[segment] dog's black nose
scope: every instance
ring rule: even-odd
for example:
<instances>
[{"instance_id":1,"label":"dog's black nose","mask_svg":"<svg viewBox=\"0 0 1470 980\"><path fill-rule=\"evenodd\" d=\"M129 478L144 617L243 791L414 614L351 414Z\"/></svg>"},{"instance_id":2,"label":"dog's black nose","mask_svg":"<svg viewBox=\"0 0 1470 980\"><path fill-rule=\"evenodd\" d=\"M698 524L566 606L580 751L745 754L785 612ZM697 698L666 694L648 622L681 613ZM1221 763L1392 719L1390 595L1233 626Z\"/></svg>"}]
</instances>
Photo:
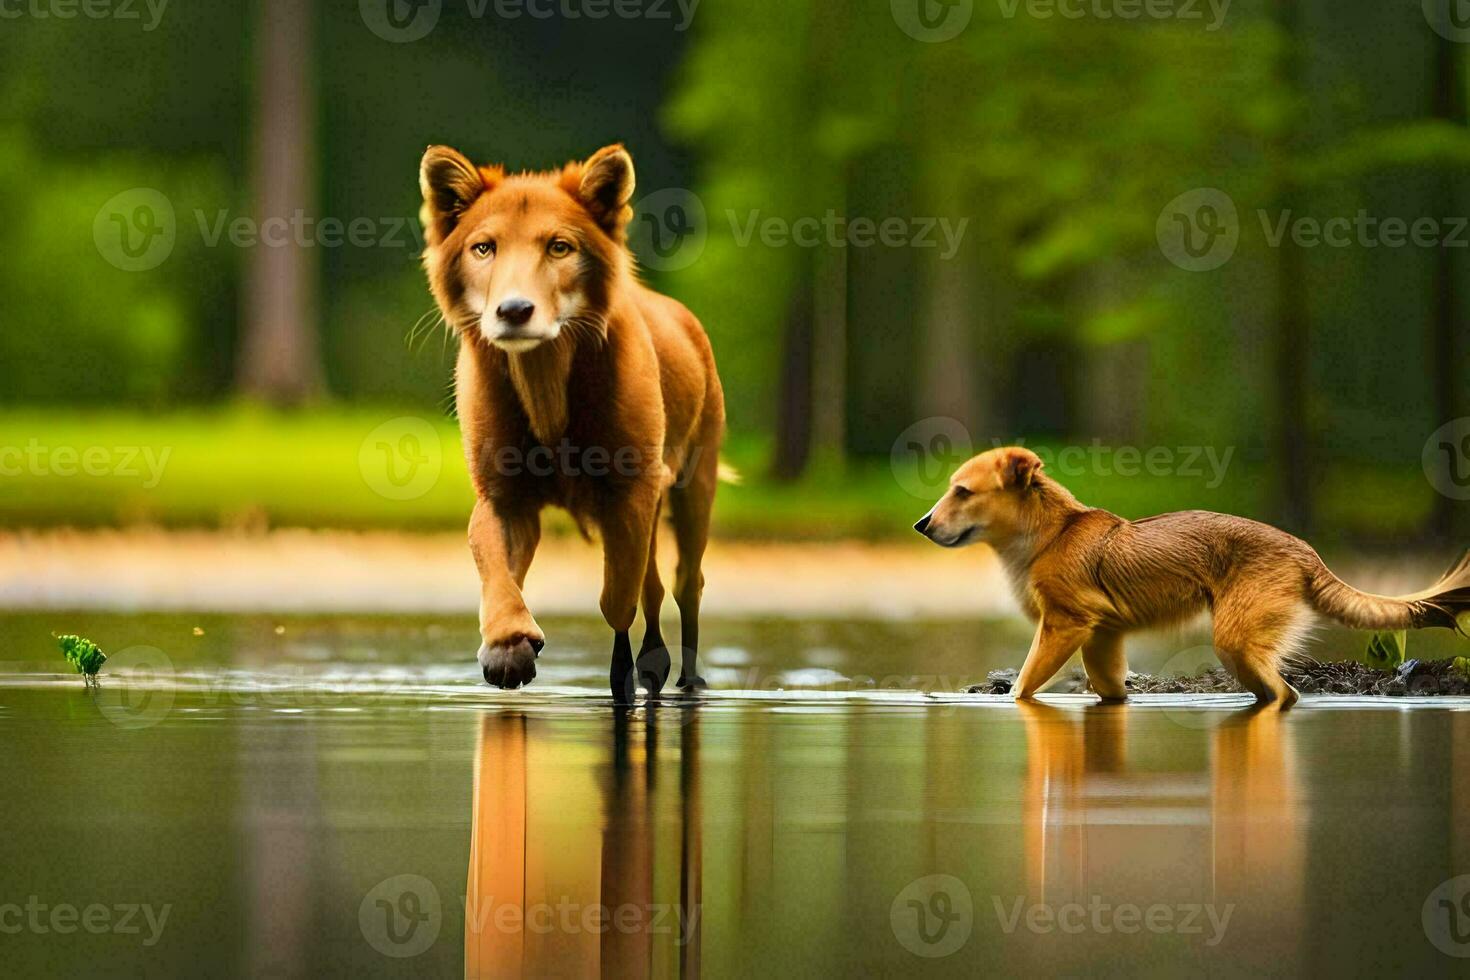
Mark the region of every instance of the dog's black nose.
<instances>
[{"instance_id":1,"label":"dog's black nose","mask_svg":"<svg viewBox=\"0 0 1470 980\"><path fill-rule=\"evenodd\" d=\"M535 308L532 302L523 298L512 298L503 302L497 307L496 314L499 319L514 326L524 325L530 318Z\"/></svg>"},{"instance_id":2,"label":"dog's black nose","mask_svg":"<svg viewBox=\"0 0 1470 980\"><path fill-rule=\"evenodd\" d=\"M914 529L921 534L925 534L931 519L930 515L927 514L913 525Z\"/></svg>"}]
</instances>

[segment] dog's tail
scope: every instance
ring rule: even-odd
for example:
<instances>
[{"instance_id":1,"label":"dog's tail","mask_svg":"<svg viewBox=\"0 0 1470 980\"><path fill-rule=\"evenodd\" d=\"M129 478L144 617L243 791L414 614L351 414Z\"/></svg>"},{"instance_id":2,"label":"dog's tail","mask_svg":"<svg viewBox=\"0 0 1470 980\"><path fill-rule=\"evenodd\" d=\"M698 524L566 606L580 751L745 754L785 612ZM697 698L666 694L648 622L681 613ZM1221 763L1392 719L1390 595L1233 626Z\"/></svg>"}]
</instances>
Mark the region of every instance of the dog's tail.
<instances>
[{"instance_id":1,"label":"dog's tail","mask_svg":"<svg viewBox=\"0 0 1470 980\"><path fill-rule=\"evenodd\" d=\"M1308 573L1308 599L1314 610L1352 628L1370 630L1394 630L1445 627L1470 636L1470 550L1467 550L1436 584L1421 592L1401 597L1385 597L1362 592L1341 581L1319 561Z\"/></svg>"}]
</instances>

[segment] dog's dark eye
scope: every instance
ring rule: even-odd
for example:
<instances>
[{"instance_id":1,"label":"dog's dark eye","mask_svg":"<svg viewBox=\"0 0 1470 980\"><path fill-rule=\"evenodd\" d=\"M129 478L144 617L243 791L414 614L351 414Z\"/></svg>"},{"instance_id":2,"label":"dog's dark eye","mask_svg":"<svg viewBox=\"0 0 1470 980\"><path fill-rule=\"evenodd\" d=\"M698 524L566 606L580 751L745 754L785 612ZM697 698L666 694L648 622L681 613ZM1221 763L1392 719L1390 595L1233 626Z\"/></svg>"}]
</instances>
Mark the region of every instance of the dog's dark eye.
<instances>
[{"instance_id":1,"label":"dog's dark eye","mask_svg":"<svg viewBox=\"0 0 1470 980\"><path fill-rule=\"evenodd\" d=\"M563 258L570 254L573 250L572 245L567 241L560 239L553 239L548 246L548 254L554 258Z\"/></svg>"},{"instance_id":2,"label":"dog's dark eye","mask_svg":"<svg viewBox=\"0 0 1470 980\"><path fill-rule=\"evenodd\" d=\"M494 254L496 250L496 246L494 242L482 242L472 246L471 251L477 256L483 258Z\"/></svg>"},{"instance_id":3,"label":"dog's dark eye","mask_svg":"<svg viewBox=\"0 0 1470 980\"><path fill-rule=\"evenodd\" d=\"M952 486L952 492L957 500L963 500L972 496L972 492L963 486L959 485Z\"/></svg>"}]
</instances>

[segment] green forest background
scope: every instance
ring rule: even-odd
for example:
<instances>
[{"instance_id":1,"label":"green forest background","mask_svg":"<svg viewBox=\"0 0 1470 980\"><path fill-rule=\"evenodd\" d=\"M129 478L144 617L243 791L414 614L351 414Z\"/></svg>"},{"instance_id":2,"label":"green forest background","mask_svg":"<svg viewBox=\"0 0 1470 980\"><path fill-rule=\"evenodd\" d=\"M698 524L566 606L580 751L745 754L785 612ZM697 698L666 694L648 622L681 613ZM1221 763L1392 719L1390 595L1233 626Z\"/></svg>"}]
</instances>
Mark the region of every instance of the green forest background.
<instances>
[{"instance_id":1,"label":"green forest background","mask_svg":"<svg viewBox=\"0 0 1470 980\"><path fill-rule=\"evenodd\" d=\"M1457 246L1271 245L1260 216L1435 218L1447 232L1469 210L1465 46L1433 26L1433 0L1234 0L1216 29L1207 3L1200 19L1039 16L1001 0L702 0L683 30L683 7L648 0L640 17L510 17L470 0L256 0L252 3L168 3L158 21L60 15L43 0L0 24L0 446L167 448L169 464L158 482L27 464L0 474L0 522L7 524L325 525L437 528L463 525L470 501L447 397L454 346L423 317L432 307L417 259L417 160L428 143L451 143L481 161L544 169L621 140L635 155L642 206L635 240L648 280L694 308L712 335L729 404L732 460L747 476L718 507L721 534L755 536L900 535L923 510L936 476L903 472L910 442L946 461L960 452L951 418L976 449L1019 440L1057 452L1067 446L1230 450L1225 478L1086 467L1061 475L1086 501L1134 516L1182 506L1234 511L1331 541L1365 545L1412 540L1438 551L1470 540L1466 498L1434 489L1431 434L1470 414L1470 230ZM957 255L914 247L804 247L740 240L751 216L791 221L831 213L848 217L967 220ZM165 262L141 272L116 268L94 237L108 202L136 187L160 191L176 213L178 239ZM1239 246L1221 267L1198 272L1172 263L1158 241L1169 203L1201 187L1221 191L1239 211ZM361 460L370 432L400 416L431 421L443 475L411 500L376 492ZM297 209L317 218L371 220L372 244L270 249L210 241L200 225ZM371 27L386 8L401 19L433 8L439 19L423 39L395 42ZM969 18L950 40L916 38L914 28L952 18ZM673 259L654 250L671 228L692 235Z\"/></svg>"}]
</instances>

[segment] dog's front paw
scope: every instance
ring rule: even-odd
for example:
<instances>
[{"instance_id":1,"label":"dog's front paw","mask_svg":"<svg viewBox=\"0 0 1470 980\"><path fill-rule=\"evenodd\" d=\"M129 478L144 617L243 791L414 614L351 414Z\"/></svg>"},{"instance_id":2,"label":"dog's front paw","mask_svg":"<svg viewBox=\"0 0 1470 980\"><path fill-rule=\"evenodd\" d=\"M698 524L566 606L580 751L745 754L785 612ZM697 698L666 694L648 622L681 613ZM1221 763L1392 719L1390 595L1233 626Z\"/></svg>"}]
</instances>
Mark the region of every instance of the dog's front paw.
<instances>
[{"instance_id":1,"label":"dog's front paw","mask_svg":"<svg viewBox=\"0 0 1470 980\"><path fill-rule=\"evenodd\" d=\"M682 690L689 692L708 689L708 682L701 676L696 674L692 676L681 675L677 682L677 687Z\"/></svg>"},{"instance_id":2,"label":"dog's front paw","mask_svg":"<svg viewBox=\"0 0 1470 980\"><path fill-rule=\"evenodd\" d=\"M490 685L503 689L515 689L529 684L536 676L535 662L540 650L544 645L544 640L520 634L493 645L484 642L479 649L477 657L485 679Z\"/></svg>"}]
</instances>

